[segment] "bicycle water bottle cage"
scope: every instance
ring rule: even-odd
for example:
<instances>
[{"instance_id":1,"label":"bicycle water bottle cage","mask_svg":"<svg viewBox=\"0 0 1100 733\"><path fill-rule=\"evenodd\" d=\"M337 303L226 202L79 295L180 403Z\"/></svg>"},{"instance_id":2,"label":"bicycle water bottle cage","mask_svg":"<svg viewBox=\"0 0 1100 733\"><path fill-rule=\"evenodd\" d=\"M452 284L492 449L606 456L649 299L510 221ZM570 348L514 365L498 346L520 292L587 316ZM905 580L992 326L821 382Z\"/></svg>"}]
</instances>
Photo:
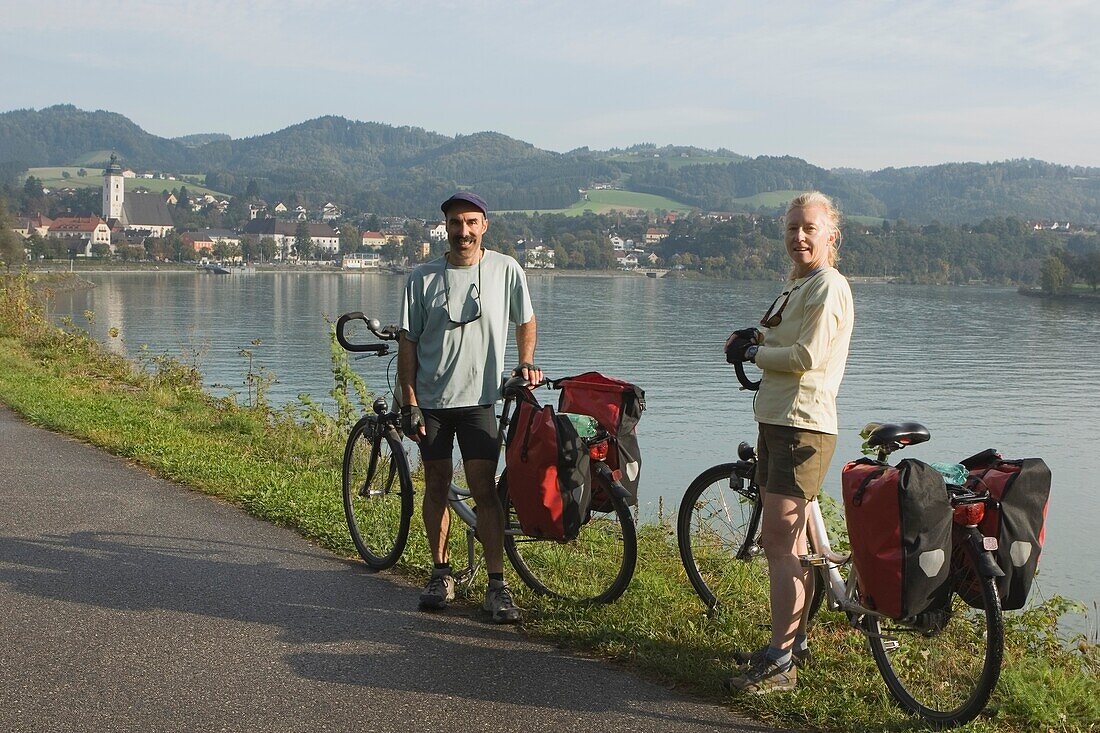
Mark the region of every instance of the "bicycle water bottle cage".
<instances>
[{"instance_id":1,"label":"bicycle water bottle cage","mask_svg":"<svg viewBox=\"0 0 1100 733\"><path fill-rule=\"evenodd\" d=\"M878 449L880 455L886 455L909 445L914 445L928 441L930 437L929 431L921 424L914 422L905 422L897 424L881 424L874 428L867 436L866 443L868 447Z\"/></svg>"}]
</instances>

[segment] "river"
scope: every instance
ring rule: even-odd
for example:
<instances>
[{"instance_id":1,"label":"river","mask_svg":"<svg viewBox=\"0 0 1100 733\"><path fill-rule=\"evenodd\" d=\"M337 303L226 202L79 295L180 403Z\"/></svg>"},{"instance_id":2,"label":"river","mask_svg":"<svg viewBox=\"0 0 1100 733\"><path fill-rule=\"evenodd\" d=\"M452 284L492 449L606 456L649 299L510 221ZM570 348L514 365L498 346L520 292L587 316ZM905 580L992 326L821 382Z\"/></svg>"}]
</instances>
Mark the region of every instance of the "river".
<instances>
[{"instance_id":1,"label":"river","mask_svg":"<svg viewBox=\"0 0 1100 733\"><path fill-rule=\"evenodd\" d=\"M856 322L846 376L839 396L840 437L826 490L838 498L841 461L859 457L859 428L871 421L917 420L929 428L933 439L900 454L929 461L958 459L992 446L1011 458L1042 456L1054 475L1044 551L1033 599L1062 594L1089 604L1095 628L1100 568L1096 537L1098 470L1088 464L1100 405L1100 304L1027 298L1005 288L909 286L855 283ZM638 428L643 455L641 502L643 516L674 515L681 493L695 475L711 464L732 459L737 441L756 439L750 396L737 390L732 370L724 361L721 345L731 329L754 324L779 290L776 283L534 273L529 279L539 325L538 363L554 378L594 369L635 383L646 391L647 409ZM259 364L278 375L268 397L283 404L306 392L324 403L332 385L326 319L356 309L390 323L397 319L403 278L394 275L291 272L221 276L190 272L86 273L97 288L57 296L51 310L86 326L85 311L95 312L91 333L134 355L142 346L197 364L214 390L242 392L246 364L239 350L251 347ZM388 358L355 362L372 387L384 382Z\"/></svg>"}]
</instances>

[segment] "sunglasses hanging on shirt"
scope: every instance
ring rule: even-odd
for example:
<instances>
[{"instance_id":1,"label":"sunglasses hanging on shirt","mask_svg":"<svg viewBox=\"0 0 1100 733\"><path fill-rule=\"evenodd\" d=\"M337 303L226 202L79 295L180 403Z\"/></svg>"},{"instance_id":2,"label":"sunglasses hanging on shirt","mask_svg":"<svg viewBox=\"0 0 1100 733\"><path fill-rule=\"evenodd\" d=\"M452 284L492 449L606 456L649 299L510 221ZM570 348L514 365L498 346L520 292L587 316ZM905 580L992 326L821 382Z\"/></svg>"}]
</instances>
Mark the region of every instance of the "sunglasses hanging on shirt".
<instances>
[{"instance_id":1,"label":"sunglasses hanging on shirt","mask_svg":"<svg viewBox=\"0 0 1100 733\"><path fill-rule=\"evenodd\" d=\"M448 321L452 324L460 327L476 321L482 317L482 310L480 297L481 289L481 262L484 256L483 250L477 264L477 284L471 283L467 296L461 304L460 318L456 320L452 312L451 303L451 296L449 280L447 273L452 269L449 264L449 260L446 261L444 273L444 284L445 304L448 316ZM471 301L474 305L475 312L473 316L468 318L463 317L468 309L467 306Z\"/></svg>"}]
</instances>

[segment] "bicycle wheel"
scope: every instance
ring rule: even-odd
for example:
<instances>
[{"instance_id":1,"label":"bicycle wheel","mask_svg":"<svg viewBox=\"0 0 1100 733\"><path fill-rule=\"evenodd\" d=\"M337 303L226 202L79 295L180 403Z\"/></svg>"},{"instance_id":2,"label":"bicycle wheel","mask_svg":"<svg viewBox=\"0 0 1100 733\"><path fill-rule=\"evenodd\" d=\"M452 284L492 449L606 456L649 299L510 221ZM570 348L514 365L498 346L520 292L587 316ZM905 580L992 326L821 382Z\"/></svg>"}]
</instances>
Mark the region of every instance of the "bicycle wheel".
<instances>
[{"instance_id":1,"label":"bicycle wheel","mask_svg":"<svg viewBox=\"0 0 1100 733\"><path fill-rule=\"evenodd\" d=\"M413 510L413 490L406 453L400 440L386 426L380 425L377 416L371 415L361 419L352 429L345 448L342 472L343 503L350 534L360 555L371 568L384 569L394 565L405 549Z\"/></svg>"},{"instance_id":2,"label":"bicycle wheel","mask_svg":"<svg viewBox=\"0 0 1100 733\"><path fill-rule=\"evenodd\" d=\"M868 616L866 624L871 651L881 674L897 704L907 711L920 716L937 728L960 725L974 719L985 706L999 677L1002 659L1004 627L994 579L982 577L976 571L976 551L968 541L956 545L953 553L951 587L980 589L984 609L971 608L957 593L952 592L945 607L918 615L916 628Z\"/></svg>"},{"instance_id":3,"label":"bicycle wheel","mask_svg":"<svg viewBox=\"0 0 1100 733\"><path fill-rule=\"evenodd\" d=\"M725 602L747 596L767 599L769 595L767 564L758 543L762 508L758 488L734 474L734 464L726 463L707 469L692 482L684 495L678 511L677 538L681 560L691 584L708 609L716 610ZM824 596L826 583L819 573L816 577L810 602L810 619L817 613Z\"/></svg>"},{"instance_id":4,"label":"bicycle wheel","mask_svg":"<svg viewBox=\"0 0 1100 733\"><path fill-rule=\"evenodd\" d=\"M581 528L577 538L566 542L533 538L523 535L514 510L504 489L505 480L502 476L501 500L506 513L505 551L510 562L523 582L538 594L578 601L598 603L609 603L620 597L627 587L635 570L637 555L637 541L635 524L629 507L620 499L613 499L614 511L609 513L593 513L590 520Z\"/></svg>"}]
</instances>

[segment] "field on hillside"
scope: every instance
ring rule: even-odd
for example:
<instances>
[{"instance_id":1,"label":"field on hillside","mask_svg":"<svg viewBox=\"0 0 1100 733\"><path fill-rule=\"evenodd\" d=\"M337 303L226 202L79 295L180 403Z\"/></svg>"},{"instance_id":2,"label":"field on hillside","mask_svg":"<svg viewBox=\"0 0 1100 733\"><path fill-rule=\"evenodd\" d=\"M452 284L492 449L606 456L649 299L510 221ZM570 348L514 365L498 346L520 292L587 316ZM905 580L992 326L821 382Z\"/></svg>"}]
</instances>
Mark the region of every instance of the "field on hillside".
<instances>
[{"instance_id":1,"label":"field on hillside","mask_svg":"<svg viewBox=\"0 0 1100 733\"><path fill-rule=\"evenodd\" d=\"M44 187L53 189L69 187L76 188L95 187L102 188L102 169L98 167L86 167L86 177L77 176L81 166L77 166L29 168L28 175L41 179ZM146 179L140 178L124 178L124 190L129 192L144 188L156 193L177 189L181 186L186 186L190 194L211 194L222 198L227 195L184 180ZM65 179L62 172L68 172L71 178Z\"/></svg>"},{"instance_id":2,"label":"field on hillside","mask_svg":"<svg viewBox=\"0 0 1100 733\"><path fill-rule=\"evenodd\" d=\"M97 151L92 151L71 160L71 164L75 166L96 166L100 168L105 167L114 151L108 150L99 150Z\"/></svg>"},{"instance_id":3,"label":"field on hillside","mask_svg":"<svg viewBox=\"0 0 1100 733\"><path fill-rule=\"evenodd\" d=\"M705 164L709 165L734 163L740 159L714 155L683 156L675 155L663 155L656 157L642 153L622 153L607 157L608 160L621 163L660 162L667 164L672 169L678 169L686 166Z\"/></svg>"},{"instance_id":4,"label":"field on hillside","mask_svg":"<svg viewBox=\"0 0 1100 733\"><path fill-rule=\"evenodd\" d=\"M568 208L551 210L527 210L516 213L563 214L570 216L579 216L588 211L599 214L608 213L615 211L654 211L659 210L684 212L691 211L692 207L664 197L654 195L622 190L588 190L588 200L580 200Z\"/></svg>"}]
</instances>

